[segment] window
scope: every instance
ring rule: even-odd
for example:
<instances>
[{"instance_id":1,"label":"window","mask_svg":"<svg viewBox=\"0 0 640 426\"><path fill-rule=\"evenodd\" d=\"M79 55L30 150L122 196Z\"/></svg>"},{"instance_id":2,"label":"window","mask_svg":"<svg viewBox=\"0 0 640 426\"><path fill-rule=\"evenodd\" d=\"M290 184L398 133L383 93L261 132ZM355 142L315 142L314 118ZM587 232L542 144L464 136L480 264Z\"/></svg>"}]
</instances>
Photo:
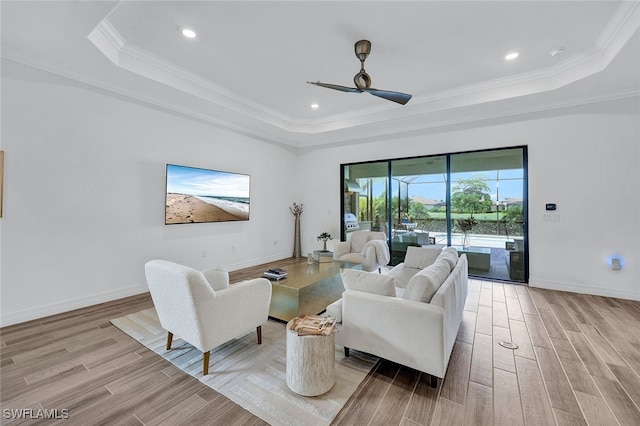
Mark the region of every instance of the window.
<instances>
[{"instance_id":1,"label":"window","mask_svg":"<svg viewBox=\"0 0 640 426\"><path fill-rule=\"evenodd\" d=\"M360 228L385 232L392 255L392 265L403 261L408 246L455 246L460 253L465 253L469 261L470 275L501 280L526 282L527 273L526 228L526 147L511 148L377 161L342 165L344 179L343 196L344 213L352 213L358 220ZM349 237L347 228L343 227L343 240Z\"/></svg>"}]
</instances>

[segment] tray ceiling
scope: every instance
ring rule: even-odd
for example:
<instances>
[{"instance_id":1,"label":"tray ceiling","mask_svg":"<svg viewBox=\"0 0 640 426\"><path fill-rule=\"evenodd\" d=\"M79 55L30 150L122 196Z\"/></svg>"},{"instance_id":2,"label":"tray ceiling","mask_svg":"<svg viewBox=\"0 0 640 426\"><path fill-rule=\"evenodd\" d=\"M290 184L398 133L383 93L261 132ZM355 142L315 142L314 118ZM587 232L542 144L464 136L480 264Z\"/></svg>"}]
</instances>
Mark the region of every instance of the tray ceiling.
<instances>
[{"instance_id":1,"label":"tray ceiling","mask_svg":"<svg viewBox=\"0 0 640 426\"><path fill-rule=\"evenodd\" d=\"M302 147L389 135L524 112L595 101L601 98L638 96L640 86L639 3L635 1L531 1L505 2L464 1L284 2L258 1L139 1L105 2L2 2L2 55L9 60L33 66L268 141ZM365 38L372 42L372 51L365 66L375 88L411 93L414 97L405 107L367 95L343 93L305 84L309 79L349 86L360 65L353 52L354 41ZM186 39L179 31L186 26L197 33L196 39ZM503 56L512 50L520 53L516 60L506 61ZM559 47L563 52L554 56L549 53Z\"/></svg>"}]
</instances>

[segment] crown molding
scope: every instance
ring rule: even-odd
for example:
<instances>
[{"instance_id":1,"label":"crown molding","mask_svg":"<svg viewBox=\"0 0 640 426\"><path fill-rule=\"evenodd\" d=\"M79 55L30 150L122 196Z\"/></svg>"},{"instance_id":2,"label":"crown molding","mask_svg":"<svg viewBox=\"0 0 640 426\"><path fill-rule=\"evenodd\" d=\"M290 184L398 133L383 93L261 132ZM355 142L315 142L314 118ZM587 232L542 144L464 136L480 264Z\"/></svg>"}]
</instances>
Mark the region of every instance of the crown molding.
<instances>
[{"instance_id":1,"label":"crown molding","mask_svg":"<svg viewBox=\"0 0 640 426\"><path fill-rule=\"evenodd\" d=\"M162 110L175 115L197 120L206 124L240 134L269 143L281 146L298 147L294 142L286 143L285 139L272 134L269 128L261 129L235 123L231 118L216 118L218 114L205 114L195 110L184 107L160 98L150 96L104 83L105 82L93 79L77 73L70 72L21 55L8 49L3 49L0 58L40 71L51 74L64 79L70 80L96 92L103 93L135 103ZM225 117L223 110L220 116ZM244 119L244 123L250 124Z\"/></svg>"},{"instance_id":2,"label":"crown molding","mask_svg":"<svg viewBox=\"0 0 640 426\"><path fill-rule=\"evenodd\" d=\"M276 111L268 109L215 84L208 80L170 62L162 59L128 42L118 33L109 20L105 18L87 37L113 64L120 68L171 87L193 96L221 106L235 112L250 116L276 127L285 128L289 119Z\"/></svg>"},{"instance_id":3,"label":"crown molding","mask_svg":"<svg viewBox=\"0 0 640 426\"><path fill-rule=\"evenodd\" d=\"M373 124L357 123L332 132L300 133L285 131L266 125L261 126L254 120L247 120L245 116L235 116L224 115L224 108L220 109L222 118L217 118L219 114L208 114L170 102L113 86L38 62L4 49L1 56L6 60L76 82L96 91L141 104L225 130L288 149L307 151L347 144L356 144L391 138L400 139L428 131L435 131L446 128L455 128L470 124L559 110L627 98L638 97L640 102L640 87L610 92L594 94L551 102L536 103L532 106L527 105L516 107L510 106L490 111L478 103L464 106L446 105L441 104L427 111L417 111L409 115L406 108L401 116L396 116L386 113L378 118ZM509 99L496 99L492 101L486 101L486 105L497 105Z\"/></svg>"},{"instance_id":4,"label":"crown molding","mask_svg":"<svg viewBox=\"0 0 640 426\"><path fill-rule=\"evenodd\" d=\"M127 42L106 17L88 36L89 40L116 66L173 88L236 114L246 116L277 129L276 133L313 134L329 133L363 125L395 120L427 113L464 107L551 91L604 70L626 43L640 27L640 2L622 2L597 40L590 54L575 55L551 67L530 72L428 94L415 95L411 104L400 109L382 106L350 113L330 116L316 120L306 121L282 114L214 84L206 79ZM198 114L200 120L204 114Z\"/></svg>"},{"instance_id":5,"label":"crown molding","mask_svg":"<svg viewBox=\"0 0 640 426\"><path fill-rule=\"evenodd\" d=\"M622 2L598 38L593 50L583 55L575 55L551 67L527 73L422 95L415 95L411 103L401 108L395 108L384 104L349 114L337 115L313 121L298 120L257 104L180 67L128 43L106 17L86 37L110 61L117 67L159 84L156 91L132 86L118 86L69 69L57 68L6 49L2 51L2 58L78 82L94 90L158 109L289 149L316 149L324 145L351 143L388 137L398 138L411 133L467 124L480 121L570 107L640 95L640 89L597 94L555 102L552 97L543 97L534 105L528 100L529 96L552 91L599 72L606 68L640 27L640 2ZM522 102L509 102L516 98L522 98Z\"/></svg>"},{"instance_id":6,"label":"crown molding","mask_svg":"<svg viewBox=\"0 0 640 426\"><path fill-rule=\"evenodd\" d=\"M108 19L105 19L89 34L88 38L110 61L117 65L119 62L119 53L125 44L125 40L120 35L117 30L113 27Z\"/></svg>"},{"instance_id":7,"label":"crown molding","mask_svg":"<svg viewBox=\"0 0 640 426\"><path fill-rule=\"evenodd\" d=\"M491 109L480 105L472 105L456 108L449 111L440 110L405 118L401 125L387 126L382 122L375 125L360 126L326 138L324 134L313 135L317 138L310 138L300 150L307 151L354 144L368 143L379 140L397 140L422 134L426 132L433 132L460 129L470 125L480 125L484 123L507 122L536 116L541 114L569 110L595 104L632 98L637 98L638 109L640 110L640 86L630 89L607 92L541 103L535 102L516 106L509 104L509 100L500 100L490 103Z\"/></svg>"},{"instance_id":8,"label":"crown molding","mask_svg":"<svg viewBox=\"0 0 640 426\"><path fill-rule=\"evenodd\" d=\"M622 1L609 22L596 41L597 50L604 51L610 49L610 45L617 45L612 48L617 53L640 25L640 1L636 0L630 1Z\"/></svg>"}]
</instances>

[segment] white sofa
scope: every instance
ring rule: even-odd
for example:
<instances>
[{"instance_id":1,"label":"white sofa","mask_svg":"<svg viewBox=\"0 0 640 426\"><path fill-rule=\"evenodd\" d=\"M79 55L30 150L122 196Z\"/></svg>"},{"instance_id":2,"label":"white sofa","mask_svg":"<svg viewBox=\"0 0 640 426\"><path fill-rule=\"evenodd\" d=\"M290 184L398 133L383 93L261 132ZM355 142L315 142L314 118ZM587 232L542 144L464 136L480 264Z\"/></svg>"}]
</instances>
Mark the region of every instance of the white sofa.
<instances>
[{"instance_id":1,"label":"white sofa","mask_svg":"<svg viewBox=\"0 0 640 426\"><path fill-rule=\"evenodd\" d=\"M336 344L345 348L345 355L349 354L349 348L372 354L426 373L431 375L431 386L436 386L436 377L444 378L462 318L468 290L468 265L465 253L459 257L454 248L441 249L409 247L405 261L386 274L369 273L355 270L343 270L342 274L345 291L342 298L327 307L326 315L338 318L339 330L336 336Z\"/></svg>"}]
</instances>

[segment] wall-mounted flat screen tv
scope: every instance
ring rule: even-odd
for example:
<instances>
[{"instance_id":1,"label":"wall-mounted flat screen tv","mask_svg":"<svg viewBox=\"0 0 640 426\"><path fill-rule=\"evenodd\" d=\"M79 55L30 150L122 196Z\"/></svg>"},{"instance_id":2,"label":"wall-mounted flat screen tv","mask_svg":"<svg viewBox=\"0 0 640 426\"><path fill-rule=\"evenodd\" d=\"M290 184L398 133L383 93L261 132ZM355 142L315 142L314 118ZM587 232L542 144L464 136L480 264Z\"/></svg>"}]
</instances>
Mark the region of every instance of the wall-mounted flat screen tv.
<instances>
[{"instance_id":1,"label":"wall-mounted flat screen tv","mask_svg":"<svg viewBox=\"0 0 640 426\"><path fill-rule=\"evenodd\" d=\"M250 176L244 174L167 164L166 169L166 195L165 224L203 223L208 222L241 221L249 220L250 202Z\"/></svg>"}]
</instances>

